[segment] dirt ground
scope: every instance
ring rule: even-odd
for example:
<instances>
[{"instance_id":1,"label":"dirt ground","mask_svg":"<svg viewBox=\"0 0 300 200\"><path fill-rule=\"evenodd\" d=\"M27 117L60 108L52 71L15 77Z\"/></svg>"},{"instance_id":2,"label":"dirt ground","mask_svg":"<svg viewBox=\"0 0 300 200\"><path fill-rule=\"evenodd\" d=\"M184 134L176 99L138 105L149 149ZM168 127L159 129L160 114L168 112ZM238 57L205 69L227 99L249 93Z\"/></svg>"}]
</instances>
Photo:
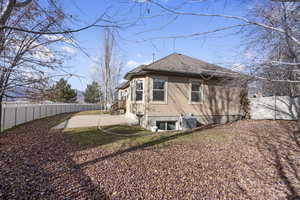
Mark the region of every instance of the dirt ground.
<instances>
[{"instance_id":1,"label":"dirt ground","mask_svg":"<svg viewBox=\"0 0 300 200\"><path fill-rule=\"evenodd\" d=\"M199 140L202 132L183 134L156 140L128 148L113 149L96 146L83 148L74 143L63 133L59 131L50 131L50 125L54 120L58 121L62 116L57 116L50 118L36 121L16 128L0 136L0 199L181 199L264 199L268 200L295 199L300 196L300 134L294 131L295 122L279 121L242 121L212 128L211 134L223 134L225 139L218 139L224 137L208 137L204 140ZM183 143L179 138L192 138Z\"/></svg>"}]
</instances>

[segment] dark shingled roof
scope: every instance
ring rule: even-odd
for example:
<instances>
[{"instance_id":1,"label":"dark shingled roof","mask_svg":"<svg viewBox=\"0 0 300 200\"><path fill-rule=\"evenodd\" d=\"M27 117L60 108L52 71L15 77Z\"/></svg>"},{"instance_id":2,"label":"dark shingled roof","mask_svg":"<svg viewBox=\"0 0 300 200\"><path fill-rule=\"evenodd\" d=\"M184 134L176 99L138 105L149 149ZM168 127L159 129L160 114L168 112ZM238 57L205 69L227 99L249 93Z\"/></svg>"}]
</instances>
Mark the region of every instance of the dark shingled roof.
<instances>
[{"instance_id":1,"label":"dark shingled roof","mask_svg":"<svg viewBox=\"0 0 300 200\"><path fill-rule=\"evenodd\" d=\"M122 83L115 89L119 90L120 89L124 89L128 87L130 82L128 81L126 81Z\"/></svg>"},{"instance_id":2,"label":"dark shingled roof","mask_svg":"<svg viewBox=\"0 0 300 200\"><path fill-rule=\"evenodd\" d=\"M134 76L143 75L147 73L156 72L174 73L190 75L211 75L219 77L239 77L244 76L237 72L212 64L196 59L191 57L176 53L174 53L167 56L148 65L142 65L132 70L125 75L125 79L130 80Z\"/></svg>"}]
</instances>

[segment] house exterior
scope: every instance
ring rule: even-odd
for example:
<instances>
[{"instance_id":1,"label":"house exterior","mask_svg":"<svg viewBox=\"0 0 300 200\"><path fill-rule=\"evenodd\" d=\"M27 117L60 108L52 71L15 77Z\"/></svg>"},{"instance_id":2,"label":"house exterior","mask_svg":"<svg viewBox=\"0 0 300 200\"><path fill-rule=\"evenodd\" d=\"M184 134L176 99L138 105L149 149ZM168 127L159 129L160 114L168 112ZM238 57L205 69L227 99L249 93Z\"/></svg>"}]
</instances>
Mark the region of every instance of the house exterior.
<instances>
[{"instance_id":1,"label":"house exterior","mask_svg":"<svg viewBox=\"0 0 300 200\"><path fill-rule=\"evenodd\" d=\"M155 127L159 129L166 130L181 129L180 117L185 116L192 116L197 119L199 124L224 123L241 118L242 110L240 100L240 93L244 90L239 81L242 75L238 73L191 57L176 53L172 54L150 64L140 66L127 73L124 78L129 80L118 89L120 99L126 99L126 116L139 121L141 126L148 129Z\"/></svg>"},{"instance_id":2,"label":"house exterior","mask_svg":"<svg viewBox=\"0 0 300 200\"><path fill-rule=\"evenodd\" d=\"M122 100L120 101L125 100L126 102L127 98L127 97L129 93L129 89L130 81L127 81L123 83L117 88L116 88L117 90L117 94L118 100Z\"/></svg>"}]
</instances>

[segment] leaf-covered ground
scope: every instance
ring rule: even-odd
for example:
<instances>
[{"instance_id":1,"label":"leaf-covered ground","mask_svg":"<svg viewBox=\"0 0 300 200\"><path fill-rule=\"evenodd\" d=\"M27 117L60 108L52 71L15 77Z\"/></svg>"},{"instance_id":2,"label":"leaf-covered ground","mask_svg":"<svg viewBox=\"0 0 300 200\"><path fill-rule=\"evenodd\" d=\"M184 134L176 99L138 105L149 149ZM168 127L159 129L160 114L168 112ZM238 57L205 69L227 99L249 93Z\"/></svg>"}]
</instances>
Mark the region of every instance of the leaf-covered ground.
<instances>
[{"instance_id":1,"label":"leaf-covered ground","mask_svg":"<svg viewBox=\"0 0 300 200\"><path fill-rule=\"evenodd\" d=\"M128 140L128 138L115 136L111 139L105 136L105 142L93 143L85 143L84 147L73 140L71 135L67 133L49 131L49 124L60 120L62 116L58 116L33 122L9 131L0 137L0 199L181 199L293 199L300 195L300 138L299 133L294 132L295 123L283 121L242 121L188 134L168 133L164 136L147 136L148 140L137 138ZM104 136L92 131L93 139L98 139ZM92 134L88 130L86 134Z\"/></svg>"}]
</instances>

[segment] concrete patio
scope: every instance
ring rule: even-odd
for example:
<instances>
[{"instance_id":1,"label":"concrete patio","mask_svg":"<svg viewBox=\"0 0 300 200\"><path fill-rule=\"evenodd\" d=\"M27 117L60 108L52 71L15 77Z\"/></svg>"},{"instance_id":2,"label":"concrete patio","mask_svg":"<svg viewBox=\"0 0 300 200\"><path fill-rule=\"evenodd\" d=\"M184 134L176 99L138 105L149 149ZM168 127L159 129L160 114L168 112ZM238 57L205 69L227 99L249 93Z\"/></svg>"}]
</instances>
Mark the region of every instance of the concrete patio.
<instances>
[{"instance_id":1,"label":"concrete patio","mask_svg":"<svg viewBox=\"0 0 300 200\"><path fill-rule=\"evenodd\" d=\"M136 122L135 121L128 118L124 115L116 115L102 114L100 115L76 115L70 118L69 120L65 121L58 125L53 128L55 129L74 128L89 127L100 126L104 126L129 124L133 124Z\"/></svg>"}]
</instances>

